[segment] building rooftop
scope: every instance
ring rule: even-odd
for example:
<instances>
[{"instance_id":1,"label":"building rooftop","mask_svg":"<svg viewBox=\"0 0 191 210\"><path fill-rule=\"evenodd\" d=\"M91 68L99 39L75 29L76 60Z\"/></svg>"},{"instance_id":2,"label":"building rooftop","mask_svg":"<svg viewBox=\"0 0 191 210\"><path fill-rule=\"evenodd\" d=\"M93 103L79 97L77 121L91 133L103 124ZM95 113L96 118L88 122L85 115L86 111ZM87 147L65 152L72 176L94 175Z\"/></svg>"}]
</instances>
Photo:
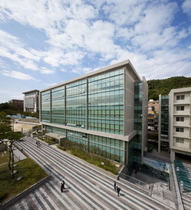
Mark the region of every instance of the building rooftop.
<instances>
[{"instance_id":1,"label":"building rooftop","mask_svg":"<svg viewBox=\"0 0 191 210\"><path fill-rule=\"evenodd\" d=\"M97 75L104 73L108 71L109 73L109 71L125 67L129 70L128 72L135 81L141 81L140 77L139 76L130 61L131 60L127 60L120 62L100 69L93 71L89 73L75 78L58 84L45 89L41 90L41 92L54 88L65 85L75 82L85 79L90 78Z\"/></svg>"},{"instance_id":2,"label":"building rooftop","mask_svg":"<svg viewBox=\"0 0 191 210\"><path fill-rule=\"evenodd\" d=\"M35 90L37 89L29 91L28 91L21 93L24 94L25 94L33 92L39 92L39 90Z\"/></svg>"}]
</instances>

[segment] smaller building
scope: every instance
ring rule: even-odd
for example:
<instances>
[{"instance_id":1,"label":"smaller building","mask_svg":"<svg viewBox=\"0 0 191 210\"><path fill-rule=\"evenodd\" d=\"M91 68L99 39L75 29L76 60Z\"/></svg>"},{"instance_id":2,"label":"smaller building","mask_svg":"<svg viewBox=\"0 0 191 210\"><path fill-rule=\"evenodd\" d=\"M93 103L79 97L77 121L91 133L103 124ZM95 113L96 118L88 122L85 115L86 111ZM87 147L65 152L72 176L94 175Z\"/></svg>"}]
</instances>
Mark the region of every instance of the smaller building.
<instances>
[{"instance_id":1,"label":"smaller building","mask_svg":"<svg viewBox=\"0 0 191 210\"><path fill-rule=\"evenodd\" d=\"M148 130L157 131L158 129L158 119L157 115L152 114L148 114Z\"/></svg>"},{"instance_id":2,"label":"smaller building","mask_svg":"<svg viewBox=\"0 0 191 210\"><path fill-rule=\"evenodd\" d=\"M176 160L182 160L183 162L187 162L191 160L191 87L187 87L189 88L172 89L170 92L169 97L169 116L170 114L169 123L170 127L169 128L170 150L171 148L171 161Z\"/></svg>"},{"instance_id":3,"label":"smaller building","mask_svg":"<svg viewBox=\"0 0 191 210\"><path fill-rule=\"evenodd\" d=\"M12 104L13 104L15 108L19 111L23 111L23 100L13 99L8 102Z\"/></svg>"},{"instance_id":4,"label":"smaller building","mask_svg":"<svg viewBox=\"0 0 191 210\"><path fill-rule=\"evenodd\" d=\"M157 114L158 116L159 112L159 101L157 101L159 100L155 101L152 99L151 98L148 102L148 114L154 114L152 115Z\"/></svg>"},{"instance_id":5,"label":"smaller building","mask_svg":"<svg viewBox=\"0 0 191 210\"><path fill-rule=\"evenodd\" d=\"M32 91L23 92L24 96L24 111L27 112L35 113L35 112L39 111L39 90L30 90Z\"/></svg>"},{"instance_id":6,"label":"smaller building","mask_svg":"<svg viewBox=\"0 0 191 210\"><path fill-rule=\"evenodd\" d=\"M191 87L187 87L189 88L172 89L168 96L163 96L159 95L159 139L158 144L159 142L158 148L159 152L167 150L170 154L170 158L172 162L175 160L180 160L184 162L190 162L191 158Z\"/></svg>"},{"instance_id":7,"label":"smaller building","mask_svg":"<svg viewBox=\"0 0 191 210\"><path fill-rule=\"evenodd\" d=\"M148 130L157 131L158 129L158 122L159 106L159 101L155 101L152 99L151 98L148 102Z\"/></svg>"}]
</instances>

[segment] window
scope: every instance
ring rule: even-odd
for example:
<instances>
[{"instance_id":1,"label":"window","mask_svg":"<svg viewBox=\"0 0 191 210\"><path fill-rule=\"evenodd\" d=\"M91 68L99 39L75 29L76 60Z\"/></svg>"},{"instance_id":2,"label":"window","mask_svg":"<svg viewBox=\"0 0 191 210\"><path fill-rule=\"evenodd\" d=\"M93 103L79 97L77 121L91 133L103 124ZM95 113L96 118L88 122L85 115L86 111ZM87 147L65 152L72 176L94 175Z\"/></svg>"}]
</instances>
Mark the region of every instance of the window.
<instances>
[{"instance_id":1,"label":"window","mask_svg":"<svg viewBox=\"0 0 191 210\"><path fill-rule=\"evenodd\" d=\"M184 111L184 106L176 106L176 110L179 111Z\"/></svg>"},{"instance_id":2,"label":"window","mask_svg":"<svg viewBox=\"0 0 191 210\"><path fill-rule=\"evenodd\" d=\"M184 139L180 138L176 138L176 143L184 143Z\"/></svg>"},{"instance_id":3,"label":"window","mask_svg":"<svg viewBox=\"0 0 191 210\"><path fill-rule=\"evenodd\" d=\"M178 100L184 100L184 95L177 95L176 98Z\"/></svg>"},{"instance_id":4,"label":"window","mask_svg":"<svg viewBox=\"0 0 191 210\"><path fill-rule=\"evenodd\" d=\"M183 122L184 121L184 117L176 117L176 121L182 121Z\"/></svg>"},{"instance_id":5,"label":"window","mask_svg":"<svg viewBox=\"0 0 191 210\"><path fill-rule=\"evenodd\" d=\"M176 127L176 132L184 132L184 128Z\"/></svg>"}]
</instances>

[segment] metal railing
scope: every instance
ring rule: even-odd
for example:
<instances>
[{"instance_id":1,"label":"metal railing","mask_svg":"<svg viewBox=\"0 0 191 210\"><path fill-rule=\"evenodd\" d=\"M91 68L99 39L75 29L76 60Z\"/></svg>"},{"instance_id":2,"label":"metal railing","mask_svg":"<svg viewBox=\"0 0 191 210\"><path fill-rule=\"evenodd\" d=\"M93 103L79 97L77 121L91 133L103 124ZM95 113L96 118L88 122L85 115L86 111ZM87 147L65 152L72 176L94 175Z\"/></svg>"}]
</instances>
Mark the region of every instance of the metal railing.
<instances>
[{"instance_id":1,"label":"metal railing","mask_svg":"<svg viewBox=\"0 0 191 210\"><path fill-rule=\"evenodd\" d=\"M122 179L121 180L121 181L131 183L133 187L134 185L134 187L136 186L139 190L142 189L144 193L151 195L150 194L152 189L152 185L142 181L126 174L122 173L121 173L117 176Z\"/></svg>"}]
</instances>

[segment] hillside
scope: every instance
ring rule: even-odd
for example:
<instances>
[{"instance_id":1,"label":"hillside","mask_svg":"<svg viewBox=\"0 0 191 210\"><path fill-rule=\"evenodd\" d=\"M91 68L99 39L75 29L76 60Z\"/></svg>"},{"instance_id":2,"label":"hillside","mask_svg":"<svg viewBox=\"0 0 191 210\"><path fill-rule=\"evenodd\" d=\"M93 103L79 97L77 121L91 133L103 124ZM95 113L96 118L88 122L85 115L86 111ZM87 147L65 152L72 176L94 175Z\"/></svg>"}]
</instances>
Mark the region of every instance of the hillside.
<instances>
[{"instance_id":1,"label":"hillside","mask_svg":"<svg viewBox=\"0 0 191 210\"><path fill-rule=\"evenodd\" d=\"M148 80L148 99L151 99L158 100L158 98L159 94L164 95L168 95L171 89L183 88L187 87L191 87L191 77L185 77L182 76L178 77L173 77L165 79L152 80Z\"/></svg>"}]
</instances>

